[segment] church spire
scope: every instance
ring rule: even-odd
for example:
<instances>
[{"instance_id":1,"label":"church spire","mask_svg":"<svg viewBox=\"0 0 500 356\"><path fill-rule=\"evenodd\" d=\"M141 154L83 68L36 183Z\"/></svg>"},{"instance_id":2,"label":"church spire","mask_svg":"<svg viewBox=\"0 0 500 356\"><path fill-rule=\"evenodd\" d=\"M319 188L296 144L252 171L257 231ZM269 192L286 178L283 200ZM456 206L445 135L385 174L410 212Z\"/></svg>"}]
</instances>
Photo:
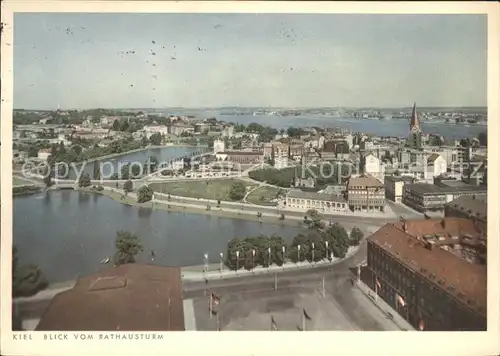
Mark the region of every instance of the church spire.
<instances>
[{"instance_id":1,"label":"church spire","mask_svg":"<svg viewBox=\"0 0 500 356\"><path fill-rule=\"evenodd\" d=\"M415 131L413 130L421 131L420 121L419 120L416 109L416 103L414 103L412 111L412 114L410 124L410 130Z\"/></svg>"}]
</instances>

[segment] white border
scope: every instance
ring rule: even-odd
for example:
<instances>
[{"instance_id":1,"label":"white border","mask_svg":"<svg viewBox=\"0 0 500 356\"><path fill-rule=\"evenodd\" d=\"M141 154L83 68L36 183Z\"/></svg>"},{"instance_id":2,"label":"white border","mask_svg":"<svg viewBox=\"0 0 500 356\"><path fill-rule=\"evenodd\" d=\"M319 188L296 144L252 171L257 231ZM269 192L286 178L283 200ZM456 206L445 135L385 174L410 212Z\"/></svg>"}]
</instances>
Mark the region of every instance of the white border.
<instances>
[{"instance_id":1,"label":"white border","mask_svg":"<svg viewBox=\"0 0 500 356\"><path fill-rule=\"evenodd\" d=\"M199 355L257 355L280 354L287 355L304 354L368 354L397 355L413 353L420 355L498 355L500 348L498 340L499 330L499 224L497 200L500 196L497 182L499 172L497 164L499 155L500 120L499 113L499 20L500 8L498 3L464 2L286 2L215 2L83 1L5 1L1 3L1 21L5 24L1 50L2 105L1 110L1 262L1 355L81 355L115 353L122 355L150 354ZM164 333L164 341L71 341L71 333L68 341L43 341L43 334L34 332L20 333L33 336L31 341L13 341L10 314L12 219L12 133L13 57L12 33L13 12L133 12L152 13L156 12L253 13L363 13L436 14L483 13L488 15L488 131L489 179L488 236L488 332L475 333L463 332L452 333L384 332L310 332L306 333L231 332Z\"/></svg>"}]
</instances>

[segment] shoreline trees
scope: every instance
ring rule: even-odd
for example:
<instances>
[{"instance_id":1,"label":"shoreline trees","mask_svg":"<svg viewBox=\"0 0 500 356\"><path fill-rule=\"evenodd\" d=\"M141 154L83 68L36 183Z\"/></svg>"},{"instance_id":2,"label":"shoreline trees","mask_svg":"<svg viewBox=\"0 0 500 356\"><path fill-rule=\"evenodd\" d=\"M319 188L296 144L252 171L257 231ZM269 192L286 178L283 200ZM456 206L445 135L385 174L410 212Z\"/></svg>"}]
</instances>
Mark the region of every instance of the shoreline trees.
<instances>
[{"instance_id":1,"label":"shoreline trees","mask_svg":"<svg viewBox=\"0 0 500 356\"><path fill-rule=\"evenodd\" d=\"M234 270L243 268L249 270L256 267L268 267L269 263L282 266L284 262L289 261L294 263L307 261L311 263L317 262L326 259L331 259L331 253L335 257L344 259L350 246L357 246L363 238L363 233L359 228L354 227L349 235L347 231L342 225L336 223L326 228L311 228L295 236L291 244L287 245L282 237L277 235L266 236L266 235L244 237L244 238L236 237L229 241L226 253L226 259L225 264L229 269ZM255 257L253 258L253 250L255 250ZM283 254L283 248L284 246L285 254ZM240 257L237 257L236 251Z\"/></svg>"}]
</instances>

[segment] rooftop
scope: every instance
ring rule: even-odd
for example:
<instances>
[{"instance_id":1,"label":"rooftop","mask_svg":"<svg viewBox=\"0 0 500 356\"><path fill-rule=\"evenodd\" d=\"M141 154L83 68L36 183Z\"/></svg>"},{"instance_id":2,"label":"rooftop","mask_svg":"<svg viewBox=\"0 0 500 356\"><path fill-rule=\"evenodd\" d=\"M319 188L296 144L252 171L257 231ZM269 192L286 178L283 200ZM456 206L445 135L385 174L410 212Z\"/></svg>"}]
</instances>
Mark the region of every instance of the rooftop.
<instances>
[{"instance_id":1,"label":"rooftop","mask_svg":"<svg viewBox=\"0 0 500 356\"><path fill-rule=\"evenodd\" d=\"M427 163L429 164L434 163L436 159L440 157L440 155L436 153L434 153L430 155L427 159Z\"/></svg>"},{"instance_id":2,"label":"rooftop","mask_svg":"<svg viewBox=\"0 0 500 356\"><path fill-rule=\"evenodd\" d=\"M288 198L305 199L324 201L335 202L345 202L344 198L335 194L330 194L311 192L307 192L299 190L290 190L290 191L287 195Z\"/></svg>"},{"instance_id":3,"label":"rooftop","mask_svg":"<svg viewBox=\"0 0 500 356\"><path fill-rule=\"evenodd\" d=\"M354 178L350 178L348 182L348 187L382 187L383 185L380 181L376 179L376 178L369 175L365 175L367 176L356 177Z\"/></svg>"},{"instance_id":4,"label":"rooftop","mask_svg":"<svg viewBox=\"0 0 500 356\"><path fill-rule=\"evenodd\" d=\"M455 209L463 211L475 216L485 219L487 218L487 196L461 196L446 205Z\"/></svg>"},{"instance_id":5,"label":"rooftop","mask_svg":"<svg viewBox=\"0 0 500 356\"><path fill-rule=\"evenodd\" d=\"M385 250L404 265L453 297L461 303L481 314L486 316L487 292L487 270L485 265L472 264L438 247L428 248L424 242L403 231L393 224L388 223L373 234L369 240Z\"/></svg>"},{"instance_id":6,"label":"rooftop","mask_svg":"<svg viewBox=\"0 0 500 356\"><path fill-rule=\"evenodd\" d=\"M395 182L413 182L415 179L413 177L405 176L391 176L387 175L389 176L385 176L385 180Z\"/></svg>"},{"instance_id":7,"label":"rooftop","mask_svg":"<svg viewBox=\"0 0 500 356\"><path fill-rule=\"evenodd\" d=\"M486 194L486 190L485 187L469 185L452 187L448 186L440 186L432 184L420 183L414 183L405 186L405 188L418 192L422 194L444 194L448 193L471 192L476 192Z\"/></svg>"},{"instance_id":8,"label":"rooftop","mask_svg":"<svg viewBox=\"0 0 500 356\"><path fill-rule=\"evenodd\" d=\"M93 331L184 331L184 320L180 273L180 268L133 264L128 264L113 268L109 268L95 274L86 277L80 278L72 289L58 294L54 297L38 325L36 330Z\"/></svg>"},{"instance_id":9,"label":"rooftop","mask_svg":"<svg viewBox=\"0 0 500 356\"><path fill-rule=\"evenodd\" d=\"M223 152L219 152L216 154L234 155L259 155L259 156L263 155L263 152L259 151L225 151Z\"/></svg>"}]
</instances>

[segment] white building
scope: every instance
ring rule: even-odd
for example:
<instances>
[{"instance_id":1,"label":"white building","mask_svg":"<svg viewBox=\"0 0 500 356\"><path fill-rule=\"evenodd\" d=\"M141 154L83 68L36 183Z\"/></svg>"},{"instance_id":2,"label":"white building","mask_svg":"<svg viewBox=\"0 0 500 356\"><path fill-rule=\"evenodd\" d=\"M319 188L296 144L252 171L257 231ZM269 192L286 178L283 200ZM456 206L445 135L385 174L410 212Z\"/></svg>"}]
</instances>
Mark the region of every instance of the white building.
<instances>
[{"instance_id":1,"label":"white building","mask_svg":"<svg viewBox=\"0 0 500 356\"><path fill-rule=\"evenodd\" d=\"M231 138L234 136L234 127L232 126L227 126L222 130L221 135L222 137L226 137Z\"/></svg>"},{"instance_id":2,"label":"white building","mask_svg":"<svg viewBox=\"0 0 500 356\"><path fill-rule=\"evenodd\" d=\"M324 136L320 136L320 138L318 140L318 148L322 150L324 148L325 142L325 138Z\"/></svg>"},{"instance_id":3,"label":"white building","mask_svg":"<svg viewBox=\"0 0 500 356\"><path fill-rule=\"evenodd\" d=\"M305 212L312 209L324 214L333 214L337 212L346 212L348 209L347 203L343 197L332 194L324 194L312 192L304 192L300 190L291 190L287 195L280 203L281 207L287 210Z\"/></svg>"},{"instance_id":4,"label":"white building","mask_svg":"<svg viewBox=\"0 0 500 356\"><path fill-rule=\"evenodd\" d=\"M382 181L385 171L380 159L375 156L374 154L370 153L364 156L363 165L363 172L372 176Z\"/></svg>"},{"instance_id":5,"label":"white building","mask_svg":"<svg viewBox=\"0 0 500 356\"><path fill-rule=\"evenodd\" d=\"M225 144L223 140L215 140L213 146L213 152L214 154L221 153L225 151Z\"/></svg>"},{"instance_id":6,"label":"white building","mask_svg":"<svg viewBox=\"0 0 500 356\"><path fill-rule=\"evenodd\" d=\"M162 135L168 135L168 127L164 125L148 125L143 128L145 134L148 139L150 139L150 138L153 134L158 133Z\"/></svg>"},{"instance_id":7,"label":"white building","mask_svg":"<svg viewBox=\"0 0 500 356\"><path fill-rule=\"evenodd\" d=\"M441 175L447 173L447 163L445 159L440 155L436 153L432 153L427 159L426 179L427 178L428 179L436 177Z\"/></svg>"},{"instance_id":8,"label":"white building","mask_svg":"<svg viewBox=\"0 0 500 356\"><path fill-rule=\"evenodd\" d=\"M352 136L349 132L349 134L347 134L344 138L347 143L349 147L349 149L352 149L353 147L354 139L353 134Z\"/></svg>"},{"instance_id":9,"label":"white building","mask_svg":"<svg viewBox=\"0 0 500 356\"><path fill-rule=\"evenodd\" d=\"M51 154L51 149L40 149L37 157L38 159L46 161Z\"/></svg>"}]
</instances>

